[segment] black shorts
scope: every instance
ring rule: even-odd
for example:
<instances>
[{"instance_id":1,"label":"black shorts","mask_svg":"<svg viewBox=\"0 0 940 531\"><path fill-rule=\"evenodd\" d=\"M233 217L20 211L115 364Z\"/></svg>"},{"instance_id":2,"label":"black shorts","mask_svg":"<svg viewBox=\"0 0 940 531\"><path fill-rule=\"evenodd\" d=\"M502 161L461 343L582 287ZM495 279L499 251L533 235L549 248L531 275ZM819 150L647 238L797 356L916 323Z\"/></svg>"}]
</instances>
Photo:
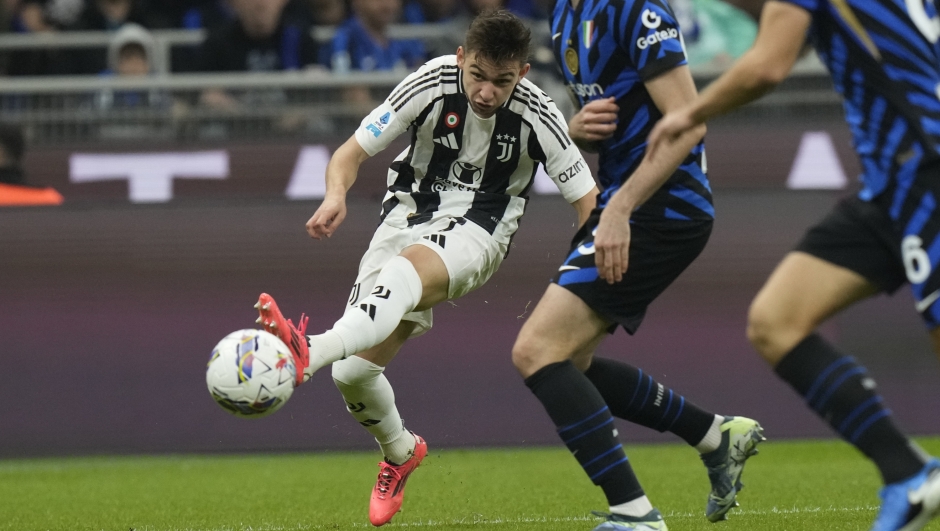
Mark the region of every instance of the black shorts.
<instances>
[{"instance_id":1,"label":"black shorts","mask_svg":"<svg viewBox=\"0 0 940 531\"><path fill-rule=\"evenodd\" d=\"M910 283L916 302L916 308L930 329L940 325L940 252L940 216L934 215L932 198L895 221L889 216L887 207L876 202L869 202L853 196L844 199L819 223L810 229L795 249L857 273L885 292L892 293L906 283ZM882 203L887 198L878 198Z\"/></svg>"},{"instance_id":2,"label":"black shorts","mask_svg":"<svg viewBox=\"0 0 940 531\"><path fill-rule=\"evenodd\" d=\"M713 221L660 220L653 222L631 222L631 236L628 269L622 280L612 285L599 277L596 265L593 242L602 209L595 209L585 224L573 238L569 254L553 281L576 295L603 318L613 323L609 331L613 332L619 323L630 335L634 333L642 322L649 304L673 282L703 250L712 230Z\"/></svg>"},{"instance_id":3,"label":"black shorts","mask_svg":"<svg viewBox=\"0 0 940 531\"><path fill-rule=\"evenodd\" d=\"M887 293L893 293L907 281L900 249L900 236L887 214L877 205L864 201L853 195L842 199L823 220L809 229L795 249L855 272L862 276Z\"/></svg>"}]
</instances>

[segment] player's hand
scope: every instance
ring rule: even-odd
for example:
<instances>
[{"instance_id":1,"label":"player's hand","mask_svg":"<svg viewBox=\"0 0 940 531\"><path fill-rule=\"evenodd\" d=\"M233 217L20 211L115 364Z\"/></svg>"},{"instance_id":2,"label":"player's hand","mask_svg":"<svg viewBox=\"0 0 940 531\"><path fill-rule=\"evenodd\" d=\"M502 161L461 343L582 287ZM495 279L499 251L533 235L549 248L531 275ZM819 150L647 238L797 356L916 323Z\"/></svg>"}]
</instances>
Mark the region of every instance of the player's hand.
<instances>
[{"instance_id":1,"label":"player's hand","mask_svg":"<svg viewBox=\"0 0 940 531\"><path fill-rule=\"evenodd\" d=\"M581 143L597 142L610 138L616 130L619 107L615 102L616 98L610 97L605 99L593 100L582 107L577 114L572 117L569 123L569 134L574 141Z\"/></svg>"},{"instance_id":2,"label":"player's hand","mask_svg":"<svg viewBox=\"0 0 940 531\"><path fill-rule=\"evenodd\" d=\"M595 250L595 260L599 276L610 284L620 282L627 271L631 236L629 217L615 209L607 208L602 212L594 240Z\"/></svg>"},{"instance_id":3,"label":"player's hand","mask_svg":"<svg viewBox=\"0 0 940 531\"><path fill-rule=\"evenodd\" d=\"M313 238L319 240L325 235L329 239L345 218L347 210L344 197L340 198L327 196L313 215L306 224L306 229L309 235Z\"/></svg>"},{"instance_id":4,"label":"player's hand","mask_svg":"<svg viewBox=\"0 0 940 531\"><path fill-rule=\"evenodd\" d=\"M656 154L668 145L674 142L684 133L697 125L692 118L689 111L683 109L677 111L671 112L662 117L655 125L647 139L647 152L651 161L655 161Z\"/></svg>"}]
</instances>

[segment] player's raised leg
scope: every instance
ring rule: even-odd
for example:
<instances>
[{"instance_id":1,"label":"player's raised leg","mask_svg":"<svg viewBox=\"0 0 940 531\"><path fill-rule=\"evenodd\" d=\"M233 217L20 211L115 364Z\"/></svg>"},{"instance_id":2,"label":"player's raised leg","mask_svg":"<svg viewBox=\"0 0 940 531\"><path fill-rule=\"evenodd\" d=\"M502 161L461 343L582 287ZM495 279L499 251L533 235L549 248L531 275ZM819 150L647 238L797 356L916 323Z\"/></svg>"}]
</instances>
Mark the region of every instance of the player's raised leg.
<instances>
[{"instance_id":1,"label":"player's raised leg","mask_svg":"<svg viewBox=\"0 0 940 531\"><path fill-rule=\"evenodd\" d=\"M757 350L775 369L777 375L791 385L814 411L848 442L855 446L876 465L886 486L881 493L883 505L872 531L912 531L922 528L940 505L940 462L931 460L896 427L872 377L855 359L842 353L814 331L820 323L840 310L877 292L879 288L858 273L803 252L794 252L787 255L755 298L749 313L748 337Z\"/></svg>"},{"instance_id":2,"label":"player's raised leg","mask_svg":"<svg viewBox=\"0 0 940 531\"><path fill-rule=\"evenodd\" d=\"M552 283L521 330L512 352L513 362L556 426L559 435L594 484L600 486L607 498L611 515L598 529L623 530L665 530L666 526L659 511L653 508L634 473L616 434L611 413L599 392L571 360L576 354L595 347L606 334L610 324L602 319L574 294Z\"/></svg>"}]
</instances>

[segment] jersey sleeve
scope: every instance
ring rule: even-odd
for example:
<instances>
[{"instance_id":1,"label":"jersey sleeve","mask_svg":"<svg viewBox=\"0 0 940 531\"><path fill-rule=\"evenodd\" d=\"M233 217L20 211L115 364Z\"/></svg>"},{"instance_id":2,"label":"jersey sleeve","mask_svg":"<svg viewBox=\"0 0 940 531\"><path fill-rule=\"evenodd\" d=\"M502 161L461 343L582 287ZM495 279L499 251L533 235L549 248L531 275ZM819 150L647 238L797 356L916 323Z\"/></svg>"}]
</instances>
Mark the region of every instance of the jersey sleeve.
<instances>
[{"instance_id":1,"label":"jersey sleeve","mask_svg":"<svg viewBox=\"0 0 940 531\"><path fill-rule=\"evenodd\" d=\"M812 13L816 11L819 6L820 0L781 0L784 2L789 3L802 8Z\"/></svg>"},{"instance_id":2,"label":"jersey sleeve","mask_svg":"<svg viewBox=\"0 0 940 531\"><path fill-rule=\"evenodd\" d=\"M641 10L631 9L625 11L623 17L627 19L622 26L622 43L642 80L646 81L678 66L687 64L687 58L679 26L674 13L663 0L646 0ZM639 13L639 16L634 19L629 15Z\"/></svg>"},{"instance_id":3,"label":"jersey sleeve","mask_svg":"<svg viewBox=\"0 0 940 531\"><path fill-rule=\"evenodd\" d=\"M539 144L535 151L541 150L543 163L547 174L554 182L565 199L570 203L582 198L596 186L593 176L579 149L569 137L567 125L563 116L550 100L546 102L551 117L537 123L542 127L536 127L536 134Z\"/></svg>"},{"instance_id":4,"label":"jersey sleeve","mask_svg":"<svg viewBox=\"0 0 940 531\"><path fill-rule=\"evenodd\" d=\"M383 150L396 138L407 130L428 101L428 97L424 94L409 97L414 91L412 87L425 75L426 65L410 75L393 90L385 101L364 118L355 132L355 138L363 149L371 156Z\"/></svg>"}]
</instances>

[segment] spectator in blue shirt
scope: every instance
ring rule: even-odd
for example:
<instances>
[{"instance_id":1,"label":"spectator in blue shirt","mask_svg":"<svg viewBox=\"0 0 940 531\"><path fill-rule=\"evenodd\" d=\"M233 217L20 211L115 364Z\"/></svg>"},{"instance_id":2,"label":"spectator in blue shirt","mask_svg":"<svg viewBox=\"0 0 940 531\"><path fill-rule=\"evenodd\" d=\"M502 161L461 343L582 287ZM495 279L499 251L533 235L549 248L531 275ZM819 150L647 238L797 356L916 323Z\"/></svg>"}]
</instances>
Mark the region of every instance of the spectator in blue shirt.
<instances>
[{"instance_id":1,"label":"spectator in blue shirt","mask_svg":"<svg viewBox=\"0 0 940 531\"><path fill-rule=\"evenodd\" d=\"M388 36L388 29L399 17L402 7L401 0L352 0L351 4L353 16L338 28L325 57L334 72L342 73L351 70L371 71L378 70L389 70L397 68L412 69L426 61L427 55L423 42L416 40L405 40L393 39Z\"/></svg>"}]
</instances>

